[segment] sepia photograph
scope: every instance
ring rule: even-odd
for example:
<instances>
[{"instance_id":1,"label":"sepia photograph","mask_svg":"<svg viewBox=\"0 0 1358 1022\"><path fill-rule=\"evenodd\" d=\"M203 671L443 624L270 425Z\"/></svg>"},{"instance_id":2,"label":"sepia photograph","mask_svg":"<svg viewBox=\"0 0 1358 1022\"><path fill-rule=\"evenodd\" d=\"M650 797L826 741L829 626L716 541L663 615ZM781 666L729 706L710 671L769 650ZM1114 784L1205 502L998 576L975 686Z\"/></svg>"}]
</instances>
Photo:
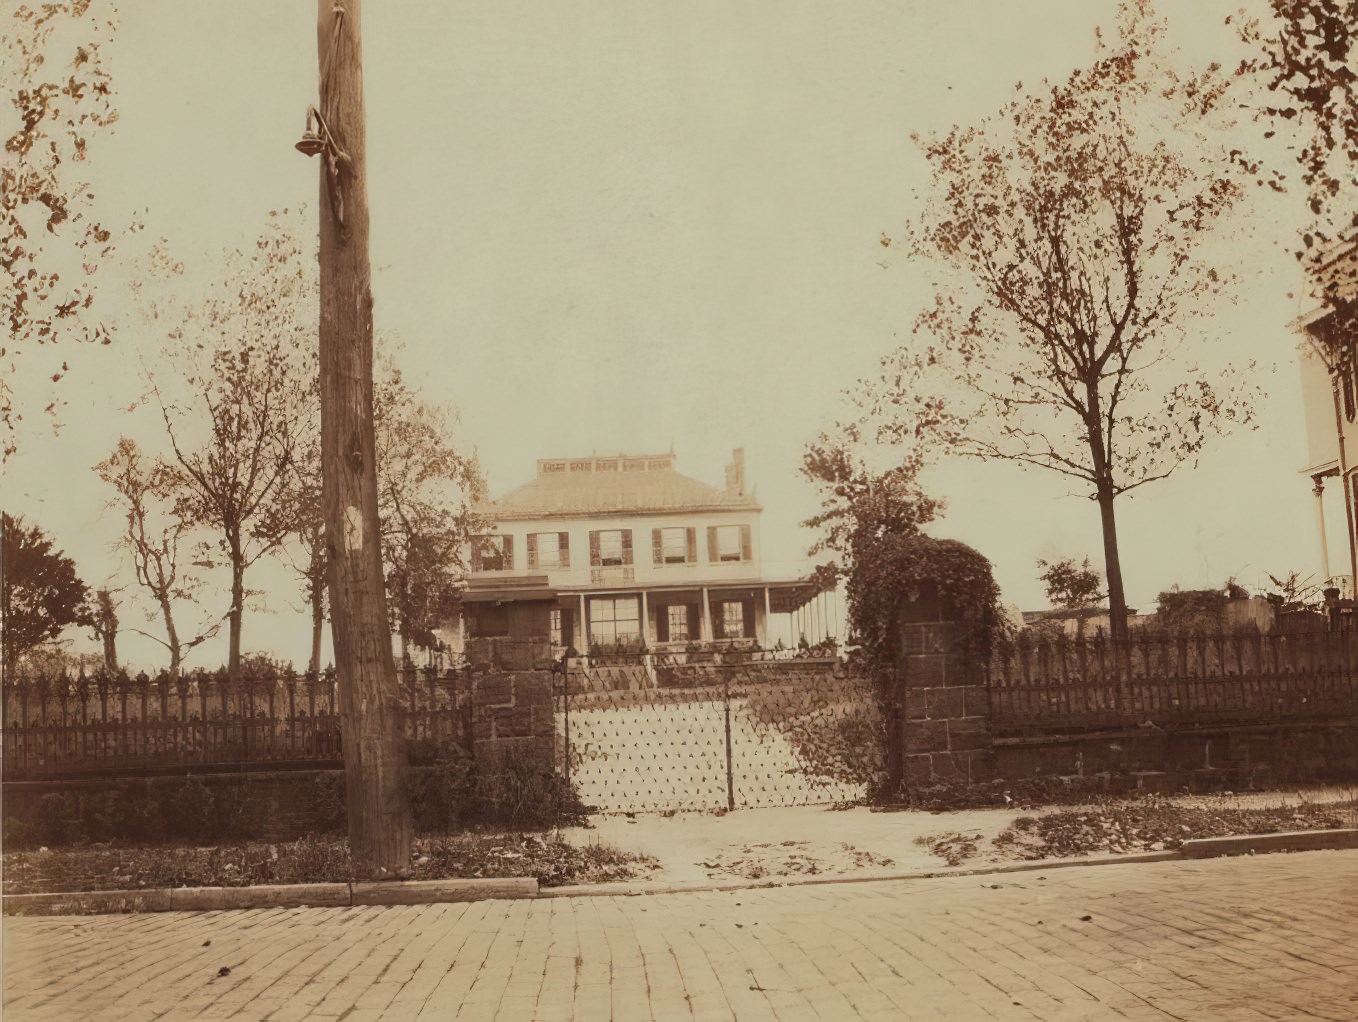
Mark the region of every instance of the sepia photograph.
<instances>
[{"instance_id":1,"label":"sepia photograph","mask_svg":"<svg viewBox=\"0 0 1358 1022\"><path fill-rule=\"evenodd\" d=\"M1358 0L747 0L367 3L357 0L0 0L3 318L0 360L0 1014L7 1022L415 1022L840 1022L1257 1022L1358 1018Z\"/></svg>"}]
</instances>

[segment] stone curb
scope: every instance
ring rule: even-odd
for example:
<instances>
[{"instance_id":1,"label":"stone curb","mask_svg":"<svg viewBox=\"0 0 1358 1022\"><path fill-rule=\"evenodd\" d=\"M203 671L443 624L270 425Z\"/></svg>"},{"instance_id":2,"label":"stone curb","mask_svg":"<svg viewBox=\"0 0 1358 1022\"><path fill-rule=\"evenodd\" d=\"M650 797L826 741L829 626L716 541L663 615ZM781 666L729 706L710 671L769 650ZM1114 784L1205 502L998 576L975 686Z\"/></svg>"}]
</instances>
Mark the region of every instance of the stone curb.
<instances>
[{"instance_id":1,"label":"stone curb","mask_svg":"<svg viewBox=\"0 0 1358 1022\"><path fill-rule=\"evenodd\" d=\"M1358 849L1358 829L1332 829L1198 839L1184 841L1181 852L1185 858L1202 858L1232 855L1292 851Z\"/></svg>"},{"instance_id":2,"label":"stone curb","mask_svg":"<svg viewBox=\"0 0 1358 1022\"><path fill-rule=\"evenodd\" d=\"M773 880L611 883L571 885L542 889L535 878L511 878L360 882L351 884L272 885L232 888L190 888L4 895L3 914L110 914L169 911L202 911L296 907L334 907L443 904L496 899L615 897L750 890L801 886L892 882L1042 871L1067 868L1149 863L1268 852L1358 849L1358 829L1344 829L1187 840L1180 851L1152 852L1094 858L1080 858L884 875L788 878Z\"/></svg>"},{"instance_id":3,"label":"stone curb","mask_svg":"<svg viewBox=\"0 0 1358 1022\"><path fill-rule=\"evenodd\" d=\"M536 878L508 878L318 884L272 885L226 888L165 888L134 891L108 891L4 895L3 914L107 914L172 911L207 911L296 907L337 907L450 903L497 899L521 899L537 897L539 890Z\"/></svg>"}]
</instances>

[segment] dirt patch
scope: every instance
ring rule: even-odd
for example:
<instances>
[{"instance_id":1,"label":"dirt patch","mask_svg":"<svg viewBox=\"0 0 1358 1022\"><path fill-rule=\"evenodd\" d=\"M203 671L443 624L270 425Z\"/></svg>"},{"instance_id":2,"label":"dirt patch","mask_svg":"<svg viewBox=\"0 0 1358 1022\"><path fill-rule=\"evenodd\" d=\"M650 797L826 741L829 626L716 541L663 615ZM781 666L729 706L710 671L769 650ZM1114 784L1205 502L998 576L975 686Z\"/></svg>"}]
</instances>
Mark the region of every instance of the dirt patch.
<instances>
[{"instance_id":1,"label":"dirt patch","mask_svg":"<svg viewBox=\"0 0 1358 1022\"><path fill-rule=\"evenodd\" d=\"M735 877L754 880L779 877L813 876L822 874L843 875L862 870L886 868L894 865L893 859L860 849L844 842L816 842L805 840L787 840L780 842L754 843L732 846L697 864L712 878Z\"/></svg>"},{"instance_id":2,"label":"dirt patch","mask_svg":"<svg viewBox=\"0 0 1358 1022\"><path fill-rule=\"evenodd\" d=\"M4 894L142 889L165 887L244 887L256 885L348 882L356 879L346 839L308 837L295 842L273 843L255 842L195 848L176 846L134 847L91 846L80 848L5 853L4 858ZM660 866L654 859L601 844L574 846L549 835L467 834L416 840L407 880L534 877L544 886L629 880L651 875Z\"/></svg>"}]
</instances>

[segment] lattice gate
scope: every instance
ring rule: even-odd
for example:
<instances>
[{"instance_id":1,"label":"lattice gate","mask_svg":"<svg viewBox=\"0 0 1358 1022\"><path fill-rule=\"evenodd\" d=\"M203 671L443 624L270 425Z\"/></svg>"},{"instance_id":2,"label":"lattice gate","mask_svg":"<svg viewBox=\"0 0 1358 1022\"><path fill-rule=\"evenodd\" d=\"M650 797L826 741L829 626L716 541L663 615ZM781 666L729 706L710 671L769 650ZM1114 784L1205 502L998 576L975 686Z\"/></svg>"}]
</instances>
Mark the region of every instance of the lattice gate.
<instances>
[{"instance_id":1,"label":"lattice gate","mask_svg":"<svg viewBox=\"0 0 1358 1022\"><path fill-rule=\"evenodd\" d=\"M681 662L680 657L572 664L557 709L557 729L563 745L565 768L584 802L604 812L730 809L748 807L850 802L861 798L883 772L885 732L869 681L837 672L828 662L773 660L726 664Z\"/></svg>"}]
</instances>

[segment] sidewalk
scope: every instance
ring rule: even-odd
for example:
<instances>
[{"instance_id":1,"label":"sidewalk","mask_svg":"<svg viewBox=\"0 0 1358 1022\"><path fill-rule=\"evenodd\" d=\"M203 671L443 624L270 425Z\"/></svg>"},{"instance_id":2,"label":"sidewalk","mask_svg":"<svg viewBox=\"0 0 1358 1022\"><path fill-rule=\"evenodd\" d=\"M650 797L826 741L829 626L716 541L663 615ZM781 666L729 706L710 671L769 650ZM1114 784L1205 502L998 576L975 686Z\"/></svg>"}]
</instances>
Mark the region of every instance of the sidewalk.
<instances>
[{"instance_id":1,"label":"sidewalk","mask_svg":"<svg viewBox=\"0 0 1358 1022\"><path fill-rule=\"evenodd\" d=\"M1021 874L666 895L479 902L471 904L5 919L4 928L5 1019L17 1022L70 1019L343 1019L347 1022L414 1019L535 1020L741 1019L1026 1020L1184 1019L1227 1022L1358 1018L1358 852L1311 852L1259 857L1059 869Z\"/></svg>"},{"instance_id":2,"label":"sidewalk","mask_svg":"<svg viewBox=\"0 0 1358 1022\"><path fill-rule=\"evenodd\" d=\"M592 828L568 828L562 832L564 839L578 847L600 842L658 859L661 867L644 878L650 885L710 883L739 879L776 881L808 878L879 877L1013 865L1020 861L997 848L992 841L1018 818L1079 809L1069 805L1032 809L1000 808L934 812L925 811L875 812L861 806L843 810L820 806L744 809L722 815L699 812L598 815L591 818ZM1350 789L1337 787L1285 792L1267 792L1224 795L1172 796L1175 804L1235 809L1298 805L1303 797L1314 804L1352 799ZM976 839L974 853L954 867L915 840L950 833ZM1090 860L1117 857L1122 853L1109 852L1089 856Z\"/></svg>"}]
</instances>

